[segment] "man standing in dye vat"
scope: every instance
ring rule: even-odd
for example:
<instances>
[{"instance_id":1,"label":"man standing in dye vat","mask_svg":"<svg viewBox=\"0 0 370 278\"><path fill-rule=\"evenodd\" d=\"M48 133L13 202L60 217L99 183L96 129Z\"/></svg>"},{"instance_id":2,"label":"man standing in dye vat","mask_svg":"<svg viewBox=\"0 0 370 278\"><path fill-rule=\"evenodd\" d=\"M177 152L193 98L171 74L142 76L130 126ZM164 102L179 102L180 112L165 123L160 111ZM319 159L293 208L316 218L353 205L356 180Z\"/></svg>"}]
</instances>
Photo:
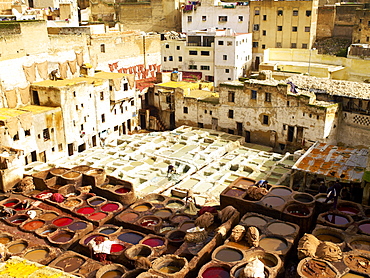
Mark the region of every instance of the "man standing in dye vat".
<instances>
[{"instance_id":1,"label":"man standing in dye vat","mask_svg":"<svg viewBox=\"0 0 370 278\"><path fill-rule=\"evenodd\" d=\"M342 187L338 180L331 186L330 186L327 192L327 197L324 203L326 203L333 199L333 208L335 209L337 208L337 204L341 189L342 189Z\"/></svg>"}]
</instances>

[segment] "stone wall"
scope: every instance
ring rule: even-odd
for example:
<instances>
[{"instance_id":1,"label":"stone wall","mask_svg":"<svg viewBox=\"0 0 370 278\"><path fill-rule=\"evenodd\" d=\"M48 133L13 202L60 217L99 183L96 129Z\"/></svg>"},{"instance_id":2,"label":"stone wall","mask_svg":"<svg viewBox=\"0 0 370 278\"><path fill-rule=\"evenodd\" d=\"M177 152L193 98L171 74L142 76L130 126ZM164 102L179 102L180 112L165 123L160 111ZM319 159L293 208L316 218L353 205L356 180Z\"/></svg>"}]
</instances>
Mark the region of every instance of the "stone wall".
<instances>
[{"instance_id":1,"label":"stone wall","mask_svg":"<svg viewBox=\"0 0 370 278\"><path fill-rule=\"evenodd\" d=\"M318 9L317 30L316 32L317 40L321 40L320 39L332 37L333 33L334 26L335 12L335 6L325 6L323 7L319 7Z\"/></svg>"}]
</instances>

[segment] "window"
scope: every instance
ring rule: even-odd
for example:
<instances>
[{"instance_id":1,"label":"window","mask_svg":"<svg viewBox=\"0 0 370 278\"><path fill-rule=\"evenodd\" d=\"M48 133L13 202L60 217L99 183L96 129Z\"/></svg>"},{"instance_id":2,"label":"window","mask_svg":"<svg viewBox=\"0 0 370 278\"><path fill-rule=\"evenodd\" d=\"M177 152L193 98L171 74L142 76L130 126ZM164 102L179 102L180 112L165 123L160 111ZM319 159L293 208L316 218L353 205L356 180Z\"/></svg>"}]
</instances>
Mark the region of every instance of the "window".
<instances>
[{"instance_id":1,"label":"window","mask_svg":"<svg viewBox=\"0 0 370 278\"><path fill-rule=\"evenodd\" d=\"M370 41L370 37L366 37L366 42L369 42Z\"/></svg>"},{"instance_id":2,"label":"window","mask_svg":"<svg viewBox=\"0 0 370 278\"><path fill-rule=\"evenodd\" d=\"M183 112L184 114L188 114L188 107L183 107Z\"/></svg>"},{"instance_id":3,"label":"window","mask_svg":"<svg viewBox=\"0 0 370 278\"><path fill-rule=\"evenodd\" d=\"M227 41L227 46L232 46L232 41Z\"/></svg>"},{"instance_id":4,"label":"window","mask_svg":"<svg viewBox=\"0 0 370 278\"><path fill-rule=\"evenodd\" d=\"M135 105L135 101L133 99L131 102L131 106L134 106Z\"/></svg>"},{"instance_id":5,"label":"window","mask_svg":"<svg viewBox=\"0 0 370 278\"><path fill-rule=\"evenodd\" d=\"M298 10L293 10L293 16L298 16Z\"/></svg>"},{"instance_id":6,"label":"window","mask_svg":"<svg viewBox=\"0 0 370 278\"><path fill-rule=\"evenodd\" d=\"M187 22L192 22L192 16L188 16L187 18Z\"/></svg>"},{"instance_id":7,"label":"window","mask_svg":"<svg viewBox=\"0 0 370 278\"><path fill-rule=\"evenodd\" d=\"M105 53L105 44L101 44L100 47L101 53Z\"/></svg>"},{"instance_id":8,"label":"window","mask_svg":"<svg viewBox=\"0 0 370 278\"><path fill-rule=\"evenodd\" d=\"M305 32L310 32L310 27L308 26L309 27L306 26L305 28Z\"/></svg>"},{"instance_id":9,"label":"window","mask_svg":"<svg viewBox=\"0 0 370 278\"><path fill-rule=\"evenodd\" d=\"M219 16L219 20L217 21L222 22L227 22L227 16Z\"/></svg>"},{"instance_id":10,"label":"window","mask_svg":"<svg viewBox=\"0 0 370 278\"><path fill-rule=\"evenodd\" d=\"M204 124L203 123L199 123L198 121L198 128L203 128L204 126Z\"/></svg>"},{"instance_id":11,"label":"window","mask_svg":"<svg viewBox=\"0 0 370 278\"><path fill-rule=\"evenodd\" d=\"M227 55L223 55L223 60L227 60Z\"/></svg>"},{"instance_id":12,"label":"window","mask_svg":"<svg viewBox=\"0 0 370 278\"><path fill-rule=\"evenodd\" d=\"M195 50L189 50L189 55L197 55L197 51Z\"/></svg>"},{"instance_id":13,"label":"window","mask_svg":"<svg viewBox=\"0 0 370 278\"><path fill-rule=\"evenodd\" d=\"M282 48L282 43L280 42L276 42L276 48Z\"/></svg>"},{"instance_id":14,"label":"window","mask_svg":"<svg viewBox=\"0 0 370 278\"><path fill-rule=\"evenodd\" d=\"M173 61L173 56L169 56L169 61Z\"/></svg>"},{"instance_id":15,"label":"window","mask_svg":"<svg viewBox=\"0 0 370 278\"><path fill-rule=\"evenodd\" d=\"M201 51L201 55L204 56L209 56L210 54L210 52L208 51Z\"/></svg>"},{"instance_id":16,"label":"window","mask_svg":"<svg viewBox=\"0 0 370 278\"><path fill-rule=\"evenodd\" d=\"M202 16L202 21L206 21L207 19L207 17L206 16Z\"/></svg>"},{"instance_id":17,"label":"window","mask_svg":"<svg viewBox=\"0 0 370 278\"><path fill-rule=\"evenodd\" d=\"M263 30L262 33L263 36L266 36L266 30Z\"/></svg>"},{"instance_id":18,"label":"window","mask_svg":"<svg viewBox=\"0 0 370 278\"><path fill-rule=\"evenodd\" d=\"M296 43L291 43L291 48L297 48Z\"/></svg>"},{"instance_id":19,"label":"window","mask_svg":"<svg viewBox=\"0 0 370 278\"><path fill-rule=\"evenodd\" d=\"M243 22L243 16L238 16L238 22Z\"/></svg>"},{"instance_id":20,"label":"window","mask_svg":"<svg viewBox=\"0 0 370 278\"><path fill-rule=\"evenodd\" d=\"M257 91L255 90L251 90L251 99L252 99L256 100L257 98Z\"/></svg>"},{"instance_id":21,"label":"window","mask_svg":"<svg viewBox=\"0 0 370 278\"><path fill-rule=\"evenodd\" d=\"M311 10L306 10L306 15L307 17L311 16L312 13Z\"/></svg>"},{"instance_id":22,"label":"window","mask_svg":"<svg viewBox=\"0 0 370 278\"><path fill-rule=\"evenodd\" d=\"M282 31L282 26L277 26L277 31Z\"/></svg>"},{"instance_id":23,"label":"window","mask_svg":"<svg viewBox=\"0 0 370 278\"><path fill-rule=\"evenodd\" d=\"M210 66L201 66L201 70L210 70Z\"/></svg>"},{"instance_id":24,"label":"window","mask_svg":"<svg viewBox=\"0 0 370 278\"><path fill-rule=\"evenodd\" d=\"M189 70L197 70L197 65L189 65Z\"/></svg>"},{"instance_id":25,"label":"window","mask_svg":"<svg viewBox=\"0 0 370 278\"><path fill-rule=\"evenodd\" d=\"M266 45L264 44L262 44L261 48L264 49L266 49Z\"/></svg>"},{"instance_id":26,"label":"window","mask_svg":"<svg viewBox=\"0 0 370 278\"><path fill-rule=\"evenodd\" d=\"M233 91L229 91L228 94L228 102L235 102L235 92Z\"/></svg>"},{"instance_id":27,"label":"window","mask_svg":"<svg viewBox=\"0 0 370 278\"><path fill-rule=\"evenodd\" d=\"M63 144L61 143L59 144L58 145L58 151L63 151Z\"/></svg>"},{"instance_id":28,"label":"window","mask_svg":"<svg viewBox=\"0 0 370 278\"><path fill-rule=\"evenodd\" d=\"M176 46L176 50L180 50L180 46Z\"/></svg>"},{"instance_id":29,"label":"window","mask_svg":"<svg viewBox=\"0 0 370 278\"><path fill-rule=\"evenodd\" d=\"M254 48L258 48L258 42L252 42L252 47Z\"/></svg>"},{"instance_id":30,"label":"window","mask_svg":"<svg viewBox=\"0 0 370 278\"><path fill-rule=\"evenodd\" d=\"M229 110L228 113L228 118L234 118L234 111L233 110Z\"/></svg>"},{"instance_id":31,"label":"window","mask_svg":"<svg viewBox=\"0 0 370 278\"><path fill-rule=\"evenodd\" d=\"M225 69L225 73L229 73L229 69Z\"/></svg>"},{"instance_id":32,"label":"window","mask_svg":"<svg viewBox=\"0 0 370 278\"><path fill-rule=\"evenodd\" d=\"M297 26L292 26L292 32L297 32L297 28L298 30Z\"/></svg>"},{"instance_id":33,"label":"window","mask_svg":"<svg viewBox=\"0 0 370 278\"><path fill-rule=\"evenodd\" d=\"M290 101L287 101L287 105L289 108L290 104Z\"/></svg>"},{"instance_id":34,"label":"window","mask_svg":"<svg viewBox=\"0 0 370 278\"><path fill-rule=\"evenodd\" d=\"M169 49L169 44L165 44L165 48Z\"/></svg>"},{"instance_id":35,"label":"window","mask_svg":"<svg viewBox=\"0 0 370 278\"><path fill-rule=\"evenodd\" d=\"M254 24L253 27L253 31L259 31L259 24Z\"/></svg>"},{"instance_id":36,"label":"window","mask_svg":"<svg viewBox=\"0 0 370 278\"><path fill-rule=\"evenodd\" d=\"M76 92L74 90L73 95L75 98L76 96Z\"/></svg>"},{"instance_id":37,"label":"window","mask_svg":"<svg viewBox=\"0 0 370 278\"><path fill-rule=\"evenodd\" d=\"M224 41L218 41L218 45L224 45Z\"/></svg>"},{"instance_id":38,"label":"window","mask_svg":"<svg viewBox=\"0 0 370 278\"><path fill-rule=\"evenodd\" d=\"M17 132L13 137L13 141L18 141L19 139L19 133ZM46 140L46 139L45 138L45 140Z\"/></svg>"},{"instance_id":39,"label":"window","mask_svg":"<svg viewBox=\"0 0 370 278\"><path fill-rule=\"evenodd\" d=\"M212 111L211 110L209 114L212 115Z\"/></svg>"},{"instance_id":40,"label":"window","mask_svg":"<svg viewBox=\"0 0 370 278\"><path fill-rule=\"evenodd\" d=\"M101 120L103 124L105 121L105 114L101 114Z\"/></svg>"},{"instance_id":41,"label":"window","mask_svg":"<svg viewBox=\"0 0 370 278\"><path fill-rule=\"evenodd\" d=\"M182 62L182 56L179 56L178 58L179 62Z\"/></svg>"},{"instance_id":42,"label":"window","mask_svg":"<svg viewBox=\"0 0 370 278\"><path fill-rule=\"evenodd\" d=\"M277 13L278 16L282 16L283 14L283 10L278 10Z\"/></svg>"},{"instance_id":43,"label":"window","mask_svg":"<svg viewBox=\"0 0 370 278\"><path fill-rule=\"evenodd\" d=\"M260 10L259 9L255 9L255 15L260 15Z\"/></svg>"},{"instance_id":44,"label":"window","mask_svg":"<svg viewBox=\"0 0 370 278\"><path fill-rule=\"evenodd\" d=\"M164 57L164 62L168 61L167 60L167 57Z\"/></svg>"},{"instance_id":45,"label":"window","mask_svg":"<svg viewBox=\"0 0 370 278\"><path fill-rule=\"evenodd\" d=\"M166 102L167 104L171 103L171 95L167 95L166 98Z\"/></svg>"},{"instance_id":46,"label":"window","mask_svg":"<svg viewBox=\"0 0 370 278\"><path fill-rule=\"evenodd\" d=\"M123 89L124 91L128 91L128 83L124 83L123 85Z\"/></svg>"},{"instance_id":47,"label":"window","mask_svg":"<svg viewBox=\"0 0 370 278\"><path fill-rule=\"evenodd\" d=\"M104 92L100 92L100 100L104 100Z\"/></svg>"},{"instance_id":48,"label":"window","mask_svg":"<svg viewBox=\"0 0 370 278\"><path fill-rule=\"evenodd\" d=\"M23 131L25 132L25 136L31 136L31 134L30 129Z\"/></svg>"},{"instance_id":49,"label":"window","mask_svg":"<svg viewBox=\"0 0 370 278\"><path fill-rule=\"evenodd\" d=\"M82 132L84 130L84 126L85 125L81 124L80 129Z\"/></svg>"},{"instance_id":50,"label":"window","mask_svg":"<svg viewBox=\"0 0 370 278\"><path fill-rule=\"evenodd\" d=\"M76 106L76 110L79 110L79 108L77 104Z\"/></svg>"},{"instance_id":51,"label":"window","mask_svg":"<svg viewBox=\"0 0 370 278\"><path fill-rule=\"evenodd\" d=\"M265 96L265 101L267 102L271 102L271 93L267 93L266 91Z\"/></svg>"},{"instance_id":52,"label":"window","mask_svg":"<svg viewBox=\"0 0 370 278\"><path fill-rule=\"evenodd\" d=\"M263 115L263 124L268 125L269 120L269 116L265 115Z\"/></svg>"},{"instance_id":53,"label":"window","mask_svg":"<svg viewBox=\"0 0 370 278\"><path fill-rule=\"evenodd\" d=\"M308 45L304 43L302 43L302 49L307 49L308 47Z\"/></svg>"},{"instance_id":54,"label":"window","mask_svg":"<svg viewBox=\"0 0 370 278\"><path fill-rule=\"evenodd\" d=\"M44 141L46 141L50 139L50 136L49 129L47 128L43 130L43 135Z\"/></svg>"},{"instance_id":55,"label":"window","mask_svg":"<svg viewBox=\"0 0 370 278\"><path fill-rule=\"evenodd\" d=\"M267 19L267 15L263 15L263 21L266 21Z\"/></svg>"}]
</instances>

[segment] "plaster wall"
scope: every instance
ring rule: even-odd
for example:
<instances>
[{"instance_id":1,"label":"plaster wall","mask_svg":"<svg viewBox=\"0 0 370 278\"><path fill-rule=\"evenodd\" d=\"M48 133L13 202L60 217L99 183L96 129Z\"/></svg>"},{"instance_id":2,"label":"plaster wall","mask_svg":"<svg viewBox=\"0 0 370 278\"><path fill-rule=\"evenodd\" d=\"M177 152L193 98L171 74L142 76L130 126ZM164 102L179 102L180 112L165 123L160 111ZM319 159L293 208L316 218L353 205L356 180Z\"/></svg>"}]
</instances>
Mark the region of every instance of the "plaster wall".
<instances>
[{"instance_id":1,"label":"plaster wall","mask_svg":"<svg viewBox=\"0 0 370 278\"><path fill-rule=\"evenodd\" d=\"M370 116L361 114L354 113L343 111L339 115L340 121L338 127L338 133L337 140L338 144L341 144L353 146L364 146L368 147L369 143L370 129Z\"/></svg>"},{"instance_id":2,"label":"plaster wall","mask_svg":"<svg viewBox=\"0 0 370 278\"><path fill-rule=\"evenodd\" d=\"M166 40L161 42L162 70L167 71L172 71L174 67L180 70L188 70L188 62L185 58L186 54L188 51L185 40ZM181 62L179 57L181 57ZM172 57L172 62L171 59L171 55Z\"/></svg>"}]
</instances>

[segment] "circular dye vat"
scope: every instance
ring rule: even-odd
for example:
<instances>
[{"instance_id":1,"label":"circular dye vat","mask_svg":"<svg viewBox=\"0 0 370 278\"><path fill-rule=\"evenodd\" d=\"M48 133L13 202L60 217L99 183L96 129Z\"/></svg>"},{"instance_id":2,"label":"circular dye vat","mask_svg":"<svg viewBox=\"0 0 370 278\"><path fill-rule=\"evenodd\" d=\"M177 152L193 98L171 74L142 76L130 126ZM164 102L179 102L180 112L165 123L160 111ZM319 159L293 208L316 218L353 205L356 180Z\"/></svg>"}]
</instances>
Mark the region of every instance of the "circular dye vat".
<instances>
[{"instance_id":1,"label":"circular dye vat","mask_svg":"<svg viewBox=\"0 0 370 278\"><path fill-rule=\"evenodd\" d=\"M84 207L79 209L78 208L77 213L84 214L90 214L94 212L95 210L94 208L90 207Z\"/></svg>"},{"instance_id":2,"label":"circular dye vat","mask_svg":"<svg viewBox=\"0 0 370 278\"><path fill-rule=\"evenodd\" d=\"M262 226L268 223L267 222L265 219L264 219L260 217L255 216L251 216L246 218L243 220L243 223L247 224L251 226Z\"/></svg>"},{"instance_id":3,"label":"circular dye vat","mask_svg":"<svg viewBox=\"0 0 370 278\"><path fill-rule=\"evenodd\" d=\"M172 232L168 234L168 239L171 241L176 242L180 242L184 241L184 238L186 234L184 231L175 230L173 231Z\"/></svg>"},{"instance_id":4,"label":"circular dye vat","mask_svg":"<svg viewBox=\"0 0 370 278\"><path fill-rule=\"evenodd\" d=\"M52 240L55 242L64 243L70 241L73 237L73 235L69 233L68 233L61 232L51 237L51 241Z\"/></svg>"},{"instance_id":5,"label":"circular dye vat","mask_svg":"<svg viewBox=\"0 0 370 278\"><path fill-rule=\"evenodd\" d=\"M42 227L44 224L44 222L40 220L35 220L31 221L23 225L23 227L22 227L24 230L33 231L37 229Z\"/></svg>"},{"instance_id":6,"label":"circular dye vat","mask_svg":"<svg viewBox=\"0 0 370 278\"><path fill-rule=\"evenodd\" d=\"M11 245L8 247L8 251L13 254L19 253L26 249L28 245L26 244L28 243L18 243Z\"/></svg>"},{"instance_id":7,"label":"circular dye vat","mask_svg":"<svg viewBox=\"0 0 370 278\"><path fill-rule=\"evenodd\" d=\"M287 243L282 240L282 239L271 237L266 237L260 240L260 247L267 251L271 251L272 252L277 251L281 251L287 248L288 247Z\"/></svg>"},{"instance_id":8,"label":"circular dye vat","mask_svg":"<svg viewBox=\"0 0 370 278\"><path fill-rule=\"evenodd\" d=\"M41 231L41 235L45 236L50 234L56 231L56 229L48 229L46 230L42 232Z\"/></svg>"},{"instance_id":9,"label":"circular dye vat","mask_svg":"<svg viewBox=\"0 0 370 278\"><path fill-rule=\"evenodd\" d=\"M107 214L102 212L96 212L98 213L91 214L88 218L92 220L96 220L97 221L103 219L107 216Z\"/></svg>"},{"instance_id":10,"label":"circular dye vat","mask_svg":"<svg viewBox=\"0 0 370 278\"><path fill-rule=\"evenodd\" d=\"M298 194L296 194L292 197L297 201L303 203L310 203L314 201L314 199L311 195L300 193Z\"/></svg>"},{"instance_id":11,"label":"circular dye vat","mask_svg":"<svg viewBox=\"0 0 370 278\"><path fill-rule=\"evenodd\" d=\"M52 224L57 225L55 226L61 227L66 226L72 223L74 219L66 217L61 217L63 218L59 218L53 221Z\"/></svg>"},{"instance_id":12,"label":"circular dye vat","mask_svg":"<svg viewBox=\"0 0 370 278\"><path fill-rule=\"evenodd\" d=\"M142 244L147 245L151 247L155 247L162 246L164 245L164 241L162 239L158 238L151 238L144 240L142 243Z\"/></svg>"},{"instance_id":13,"label":"circular dye vat","mask_svg":"<svg viewBox=\"0 0 370 278\"><path fill-rule=\"evenodd\" d=\"M334 243L340 243L344 241L340 238L332 234L320 234L315 236L317 237L317 238L322 241L326 241Z\"/></svg>"},{"instance_id":14,"label":"circular dye vat","mask_svg":"<svg viewBox=\"0 0 370 278\"><path fill-rule=\"evenodd\" d=\"M148 211L151 207L151 206L147 204L143 204L141 205L135 206L133 209L136 211L141 212Z\"/></svg>"},{"instance_id":15,"label":"circular dye vat","mask_svg":"<svg viewBox=\"0 0 370 278\"><path fill-rule=\"evenodd\" d=\"M70 207L68 208L73 208L78 206L82 204L82 200L78 199L75 198L75 199L66 200L63 204L65 206Z\"/></svg>"},{"instance_id":16,"label":"circular dye vat","mask_svg":"<svg viewBox=\"0 0 370 278\"><path fill-rule=\"evenodd\" d=\"M365 278L368 276L364 276L353 273L348 273L343 276L340 278Z\"/></svg>"},{"instance_id":17,"label":"circular dye vat","mask_svg":"<svg viewBox=\"0 0 370 278\"><path fill-rule=\"evenodd\" d=\"M352 215L358 214L359 212L359 210L357 208L348 206L340 206L342 207L338 207L338 209L340 212Z\"/></svg>"},{"instance_id":18,"label":"circular dye vat","mask_svg":"<svg viewBox=\"0 0 370 278\"><path fill-rule=\"evenodd\" d=\"M362 240L356 240L354 241L353 241L349 244L351 245L353 249L363 250L370 251L370 241Z\"/></svg>"},{"instance_id":19,"label":"circular dye vat","mask_svg":"<svg viewBox=\"0 0 370 278\"><path fill-rule=\"evenodd\" d=\"M294 205L287 207L287 212L292 215L301 216L305 216L309 215L310 211L309 213L309 210L305 207Z\"/></svg>"},{"instance_id":20,"label":"circular dye vat","mask_svg":"<svg viewBox=\"0 0 370 278\"><path fill-rule=\"evenodd\" d=\"M136 245L134 244L138 244L140 240L142 240L144 237L141 235L136 233L130 232L129 233L125 233L118 236L118 239L124 242L130 243Z\"/></svg>"},{"instance_id":21,"label":"circular dye vat","mask_svg":"<svg viewBox=\"0 0 370 278\"><path fill-rule=\"evenodd\" d=\"M277 207L283 205L285 203L284 199L283 199L279 197L267 197L262 200L263 205L264 205L268 207Z\"/></svg>"},{"instance_id":22,"label":"circular dye vat","mask_svg":"<svg viewBox=\"0 0 370 278\"><path fill-rule=\"evenodd\" d=\"M81 221L78 221L68 226L69 229L73 231L81 230L86 228L87 226L87 224L86 223Z\"/></svg>"},{"instance_id":23,"label":"circular dye vat","mask_svg":"<svg viewBox=\"0 0 370 278\"><path fill-rule=\"evenodd\" d=\"M222 278L229 278L230 276L230 274L228 270L222 267L209 267L211 268L207 268L202 274L202 277L205 278L213 278L217 277Z\"/></svg>"},{"instance_id":24,"label":"circular dye vat","mask_svg":"<svg viewBox=\"0 0 370 278\"><path fill-rule=\"evenodd\" d=\"M124 250L126 247L120 244L112 244L110 251L112 253L120 252Z\"/></svg>"},{"instance_id":25,"label":"circular dye vat","mask_svg":"<svg viewBox=\"0 0 370 278\"><path fill-rule=\"evenodd\" d=\"M227 262L233 262L242 260L244 256L243 257L243 253L240 250L228 248L222 248L216 253L215 258L220 261Z\"/></svg>"},{"instance_id":26,"label":"circular dye vat","mask_svg":"<svg viewBox=\"0 0 370 278\"><path fill-rule=\"evenodd\" d=\"M193 222L185 222L180 226L179 230L186 232L187 230L195 227L195 223Z\"/></svg>"},{"instance_id":27,"label":"circular dye vat","mask_svg":"<svg viewBox=\"0 0 370 278\"><path fill-rule=\"evenodd\" d=\"M270 194L276 195L279 196L288 196L293 192L290 189L286 188L273 188L272 190L271 188Z\"/></svg>"},{"instance_id":28,"label":"circular dye vat","mask_svg":"<svg viewBox=\"0 0 370 278\"><path fill-rule=\"evenodd\" d=\"M284 236L292 234L296 231L295 227L289 224L285 223L276 222L271 224L266 228L271 232L271 233Z\"/></svg>"},{"instance_id":29,"label":"circular dye vat","mask_svg":"<svg viewBox=\"0 0 370 278\"><path fill-rule=\"evenodd\" d=\"M95 206L99 205L105 201L104 199L97 198L95 199L94 199L90 201L89 200L89 204Z\"/></svg>"},{"instance_id":30,"label":"circular dye vat","mask_svg":"<svg viewBox=\"0 0 370 278\"><path fill-rule=\"evenodd\" d=\"M138 214L134 213L130 213L132 212L128 213L121 214L120 219L123 221L128 222L132 222L138 218L139 216Z\"/></svg>"},{"instance_id":31,"label":"circular dye vat","mask_svg":"<svg viewBox=\"0 0 370 278\"><path fill-rule=\"evenodd\" d=\"M323 218L327 221L333 224L338 225L345 225L349 223L349 221L346 217L334 214L328 214Z\"/></svg>"},{"instance_id":32,"label":"circular dye vat","mask_svg":"<svg viewBox=\"0 0 370 278\"><path fill-rule=\"evenodd\" d=\"M98 236L101 236L99 235L92 235L88 237L84 240L84 244L86 245L93 239Z\"/></svg>"},{"instance_id":33,"label":"circular dye vat","mask_svg":"<svg viewBox=\"0 0 370 278\"><path fill-rule=\"evenodd\" d=\"M237 188L232 188L226 192L225 195L233 197L239 197L245 193L247 191Z\"/></svg>"},{"instance_id":34,"label":"circular dye vat","mask_svg":"<svg viewBox=\"0 0 370 278\"><path fill-rule=\"evenodd\" d=\"M12 207L18 204L20 202L17 200L11 200L3 204L3 206L8 207Z\"/></svg>"},{"instance_id":35,"label":"circular dye vat","mask_svg":"<svg viewBox=\"0 0 370 278\"><path fill-rule=\"evenodd\" d=\"M28 219L26 216L21 216L17 218L11 220L11 223L15 224L19 224L22 223Z\"/></svg>"},{"instance_id":36,"label":"circular dye vat","mask_svg":"<svg viewBox=\"0 0 370 278\"><path fill-rule=\"evenodd\" d=\"M316 201L322 203L324 203L326 199L326 197L318 197L317 199L316 197ZM328 204L333 203L333 200L330 200L327 202Z\"/></svg>"},{"instance_id":37,"label":"circular dye vat","mask_svg":"<svg viewBox=\"0 0 370 278\"><path fill-rule=\"evenodd\" d=\"M56 263L55 266L61 267L65 272L72 272L76 270L81 266L84 264L85 260L79 257L71 257L64 259Z\"/></svg>"},{"instance_id":38,"label":"circular dye vat","mask_svg":"<svg viewBox=\"0 0 370 278\"><path fill-rule=\"evenodd\" d=\"M367 234L370 234L370 223L363 223L365 224L360 224L359 227L360 231Z\"/></svg>"},{"instance_id":39,"label":"circular dye vat","mask_svg":"<svg viewBox=\"0 0 370 278\"><path fill-rule=\"evenodd\" d=\"M111 270L109 271L108 271L101 276L101 278L118 278L122 277L123 274L124 273L118 270Z\"/></svg>"},{"instance_id":40,"label":"circular dye vat","mask_svg":"<svg viewBox=\"0 0 370 278\"><path fill-rule=\"evenodd\" d=\"M11 237L7 236L0 236L0 243L2 244L6 244L11 241Z\"/></svg>"},{"instance_id":41,"label":"circular dye vat","mask_svg":"<svg viewBox=\"0 0 370 278\"><path fill-rule=\"evenodd\" d=\"M168 209L161 209L155 212L154 213L155 216L163 218L168 218L172 215L172 211Z\"/></svg>"},{"instance_id":42,"label":"circular dye vat","mask_svg":"<svg viewBox=\"0 0 370 278\"><path fill-rule=\"evenodd\" d=\"M123 194L127 193L131 191L130 189L126 188L122 187L124 188L119 188L115 190L115 193L122 194Z\"/></svg>"},{"instance_id":43,"label":"circular dye vat","mask_svg":"<svg viewBox=\"0 0 370 278\"><path fill-rule=\"evenodd\" d=\"M184 215L175 215L177 216L174 216L171 218L171 222L175 223L179 223L192 219L188 216Z\"/></svg>"},{"instance_id":44,"label":"circular dye vat","mask_svg":"<svg viewBox=\"0 0 370 278\"><path fill-rule=\"evenodd\" d=\"M163 273L165 273L172 274L180 271L181 269L180 267L174 266L168 265L170 266L165 266L160 268L159 271Z\"/></svg>"},{"instance_id":45,"label":"circular dye vat","mask_svg":"<svg viewBox=\"0 0 370 278\"><path fill-rule=\"evenodd\" d=\"M159 221L156 219L152 217L147 217L149 218L143 219L141 220L140 223L141 226L146 227L154 226L158 225Z\"/></svg>"},{"instance_id":46,"label":"circular dye vat","mask_svg":"<svg viewBox=\"0 0 370 278\"><path fill-rule=\"evenodd\" d=\"M36 249L26 253L23 257L31 261L38 262L43 260L47 258L49 254L49 251L44 249Z\"/></svg>"},{"instance_id":47,"label":"circular dye vat","mask_svg":"<svg viewBox=\"0 0 370 278\"><path fill-rule=\"evenodd\" d=\"M119 206L118 204L112 203L108 203L104 205L101 208L102 211L108 212L112 212L118 210Z\"/></svg>"},{"instance_id":48,"label":"circular dye vat","mask_svg":"<svg viewBox=\"0 0 370 278\"><path fill-rule=\"evenodd\" d=\"M168 208L179 209L185 206L184 205L182 202L171 201L173 202L168 202L166 206Z\"/></svg>"},{"instance_id":49,"label":"circular dye vat","mask_svg":"<svg viewBox=\"0 0 370 278\"><path fill-rule=\"evenodd\" d=\"M263 262L264 265L268 267L275 267L277 265L277 261L273 261L272 259L267 257L268 256L261 256L263 257L258 257L258 259L262 262Z\"/></svg>"},{"instance_id":50,"label":"circular dye vat","mask_svg":"<svg viewBox=\"0 0 370 278\"><path fill-rule=\"evenodd\" d=\"M113 228L106 228L101 230L100 229L99 233L107 234L108 235L113 233L117 231L117 229Z\"/></svg>"},{"instance_id":51,"label":"circular dye vat","mask_svg":"<svg viewBox=\"0 0 370 278\"><path fill-rule=\"evenodd\" d=\"M39 216L38 218L46 221L50 221L56 218L57 217L59 216L56 213L48 212L46 213L45 213Z\"/></svg>"}]
</instances>

